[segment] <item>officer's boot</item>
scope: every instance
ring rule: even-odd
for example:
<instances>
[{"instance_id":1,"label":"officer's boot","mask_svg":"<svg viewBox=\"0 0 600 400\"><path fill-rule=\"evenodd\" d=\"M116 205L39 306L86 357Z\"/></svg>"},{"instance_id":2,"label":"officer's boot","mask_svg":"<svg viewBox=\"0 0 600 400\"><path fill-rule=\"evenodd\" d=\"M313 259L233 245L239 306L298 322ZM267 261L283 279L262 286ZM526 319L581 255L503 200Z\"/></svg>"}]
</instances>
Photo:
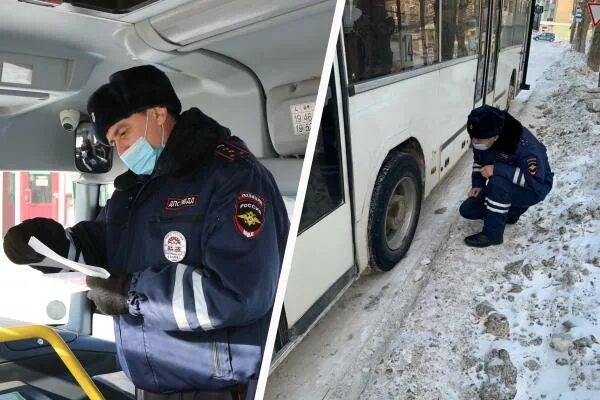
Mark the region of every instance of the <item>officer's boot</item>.
<instances>
[{"instance_id":1,"label":"officer's boot","mask_svg":"<svg viewBox=\"0 0 600 400\"><path fill-rule=\"evenodd\" d=\"M506 222L508 212L511 207L511 202L509 193L511 182L502 177L496 176L492 176L489 180L485 192L485 197L484 201L485 205L484 220L484 226L482 232L465 238L465 242L468 246L475 247L486 247L503 243L503 234Z\"/></svg>"},{"instance_id":2,"label":"officer's boot","mask_svg":"<svg viewBox=\"0 0 600 400\"><path fill-rule=\"evenodd\" d=\"M488 237L484 232L481 232L476 234L466 237L464 241L468 246L473 247L481 247L479 248L487 247L493 245L498 245L503 243L503 239L501 235L499 238L493 239Z\"/></svg>"}]
</instances>

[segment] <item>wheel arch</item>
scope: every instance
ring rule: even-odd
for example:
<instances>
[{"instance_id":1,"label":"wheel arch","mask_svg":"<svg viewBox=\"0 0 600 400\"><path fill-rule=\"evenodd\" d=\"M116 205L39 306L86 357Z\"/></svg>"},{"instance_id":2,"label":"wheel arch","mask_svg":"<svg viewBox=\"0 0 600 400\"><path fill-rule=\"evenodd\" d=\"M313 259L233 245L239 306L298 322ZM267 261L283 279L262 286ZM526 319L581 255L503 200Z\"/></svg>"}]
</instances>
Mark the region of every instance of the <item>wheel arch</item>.
<instances>
[{"instance_id":1,"label":"wheel arch","mask_svg":"<svg viewBox=\"0 0 600 400\"><path fill-rule=\"evenodd\" d=\"M425 159L422 147L417 139L413 137L410 137L403 142L398 145L390 150L386 156L386 158L392 152L401 152L409 154L415 158L419 166L421 181L424 188L425 186L426 170L426 166Z\"/></svg>"}]
</instances>

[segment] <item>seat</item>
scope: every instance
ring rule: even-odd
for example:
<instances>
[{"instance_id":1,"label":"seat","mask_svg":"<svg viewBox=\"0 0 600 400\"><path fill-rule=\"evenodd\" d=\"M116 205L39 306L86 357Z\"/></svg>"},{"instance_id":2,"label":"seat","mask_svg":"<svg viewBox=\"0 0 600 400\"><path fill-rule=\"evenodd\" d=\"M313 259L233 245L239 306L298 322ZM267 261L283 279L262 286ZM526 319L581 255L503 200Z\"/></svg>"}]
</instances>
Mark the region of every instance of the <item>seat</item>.
<instances>
[{"instance_id":1,"label":"seat","mask_svg":"<svg viewBox=\"0 0 600 400\"><path fill-rule=\"evenodd\" d=\"M264 158L259 160L272 174L283 197L289 217L291 219L298 189L299 183L303 160L303 158L287 158L282 157L278 158Z\"/></svg>"}]
</instances>

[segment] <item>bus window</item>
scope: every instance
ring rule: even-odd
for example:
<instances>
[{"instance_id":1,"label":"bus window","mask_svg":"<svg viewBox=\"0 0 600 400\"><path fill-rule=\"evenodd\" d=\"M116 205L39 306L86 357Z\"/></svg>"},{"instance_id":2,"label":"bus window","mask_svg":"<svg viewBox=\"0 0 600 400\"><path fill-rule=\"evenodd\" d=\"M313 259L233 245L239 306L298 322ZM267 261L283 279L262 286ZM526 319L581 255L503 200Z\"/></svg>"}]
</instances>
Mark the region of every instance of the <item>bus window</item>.
<instances>
[{"instance_id":1,"label":"bus window","mask_svg":"<svg viewBox=\"0 0 600 400\"><path fill-rule=\"evenodd\" d=\"M489 62L487 80L487 88L486 92L489 93L493 92L495 87L496 73L496 66L498 55L498 36L497 38L499 27L498 28L499 20L499 13L501 5L501 0L494 0L492 4L493 4L492 13L492 22L491 29L489 33L490 37L489 46L490 44Z\"/></svg>"},{"instance_id":2,"label":"bus window","mask_svg":"<svg viewBox=\"0 0 600 400\"><path fill-rule=\"evenodd\" d=\"M337 100L329 87L320 125L303 208L300 222L299 233L307 229L319 220L336 209L344 203L344 197L338 121L337 120Z\"/></svg>"},{"instance_id":3,"label":"bus window","mask_svg":"<svg viewBox=\"0 0 600 400\"><path fill-rule=\"evenodd\" d=\"M475 96L474 101L476 103L483 98L484 81L485 71L485 66L487 46L488 23L490 0L483 0L481 8L480 30L479 43L478 60L476 76Z\"/></svg>"},{"instance_id":4,"label":"bus window","mask_svg":"<svg viewBox=\"0 0 600 400\"><path fill-rule=\"evenodd\" d=\"M112 183L108 183L100 186L99 199L99 204L98 202L99 207L105 207L107 204L115 189L114 184Z\"/></svg>"},{"instance_id":5,"label":"bus window","mask_svg":"<svg viewBox=\"0 0 600 400\"><path fill-rule=\"evenodd\" d=\"M0 216L0 225L2 229L2 240L9 228L27 219L40 217L53 219L65 226L71 226L74 222L73 179L79 174L43 171L0 171L0 202L2 209ZM50 278L27 266L13 264L0 250L0 316L35 323L51 325L65 325L68 321L68 313L72 288L59 282L49 281Z\"/></svg>"},{"instance_id":6,"label":"bus window","mask_svg":"<svg viewBox=\"0 0 600 400\"><path fill-rule=\"evenodd\" d=\"M439 59L439 0L347 0L344 21L344 35L349 81L355 83L378 77L437 63Z\"/></svg>"},{"instance_id":7,"label":"bus window","mask_svg":"<svg viewBox=\"0 0 600 400\"><path fill-rule=\"evenodd\" d=\"M444 61L467 56L476 55L478 50L477 43L477 15L479 11L479 0L442 0L442 22L441 41L442 61Z\"/></svg>"},{"instance_id":8,"label":"bus window","mask_svg":"<svg viewBox=\"0 0 600 400\"><path fill-rule=\"evenodd\" d=\"M508 0L503 3L501 29L500 46L500 50L512 46L513 44L512 40L516 23L515 18L515 9L517 4L516 0Z\"/></svg>"},{"instance_id":9,"label":"bus window","mask_svg":"<svg viewBox=\"0 0 600 400\"><path fill-rule=\"evenodd\" d=\"M512 45L522 45L525 40L525 35L527 31L527 24L529 13L530 0L516 0L516 5L515 20L513 28L512 37Z\"/></svg>"}]
</instances>

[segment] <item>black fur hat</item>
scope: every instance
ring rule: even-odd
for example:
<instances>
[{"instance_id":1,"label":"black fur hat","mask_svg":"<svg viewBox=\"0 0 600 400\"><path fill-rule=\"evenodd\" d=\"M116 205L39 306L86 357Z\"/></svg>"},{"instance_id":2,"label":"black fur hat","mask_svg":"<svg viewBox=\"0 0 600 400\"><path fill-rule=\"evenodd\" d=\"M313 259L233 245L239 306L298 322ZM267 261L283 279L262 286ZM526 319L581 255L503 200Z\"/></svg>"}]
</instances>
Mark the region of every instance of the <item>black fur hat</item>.
<instances>
[{"instance_id":1,"label":"black fur hat","mask_svg":"<svg viewBox=\"0 0 600 400\"><path fill-rule=\"evenodd\" d=\"M166 74L152 65L143 65L115 72L109 77L109 83L105 84L99 88L91 95L87 105L87 110L95 126L96 137L102 142L107 143L106 134L109 128L117 122L130 116L135 113L154 107L163 106L167 108L171 114L178 116L181 111L181 104Z\"/></svg>"},{"instance_id":2,"label":"black fur hat","mask_svg":"<svg viewBox=\"0 0 600 400\"><path fill-rule=\"evenodd\" d=\"M479 139L486 139L501 134L504 128L505 122L505 114L500 110L485 104L484 106L479 107L472 110L468 117L467 126L467 130L470 136Z\"/></svg>"}]
</instances>

